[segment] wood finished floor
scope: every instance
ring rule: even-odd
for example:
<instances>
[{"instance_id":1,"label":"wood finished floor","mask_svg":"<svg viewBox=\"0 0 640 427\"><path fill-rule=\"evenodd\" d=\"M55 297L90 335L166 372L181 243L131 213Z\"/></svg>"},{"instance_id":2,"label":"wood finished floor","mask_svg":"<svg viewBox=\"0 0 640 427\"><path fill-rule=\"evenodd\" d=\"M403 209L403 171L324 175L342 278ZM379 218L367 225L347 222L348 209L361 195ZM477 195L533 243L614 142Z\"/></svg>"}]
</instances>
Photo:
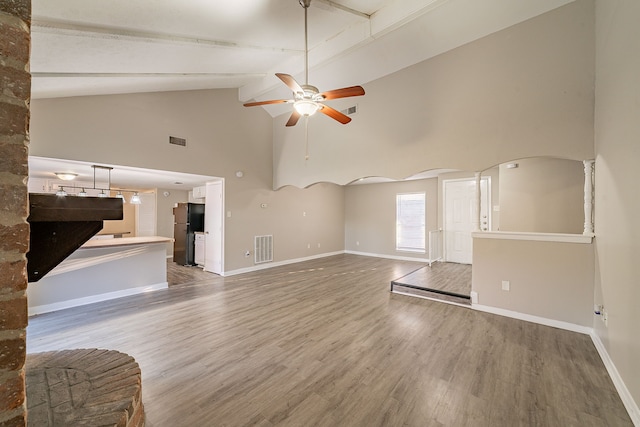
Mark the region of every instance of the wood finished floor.
<instances>
[{"instance_id":1,"label":"wood finished floor","mask_svg":"<svg viewBox=\"0 0 640 427\"><path fill-rule=\"evenodd\" d=\"M27 352L93 347L114 349L133 355L142 368L143 398L149 427L172 426L626 426L633 426L598 354L588 336L441 303L389 293L389 282L420 267L417 263L347 255L337 256L225 278L205 273L204 278L158 291L32 317L27 332Z\"/></svg>"},{"instance_id":2,"label":"wood finished floor","mask_svg":"<svg viewBox=\"0 0 640 427\"><path fill-rule=\"evenodd\" d=\"M396 284L405 284L461 296L470 297L472 281L472 266L469 264L462 264L446 262L437 262L429 266L424 266L394 281Z\"/></svg>"}]
</instances>

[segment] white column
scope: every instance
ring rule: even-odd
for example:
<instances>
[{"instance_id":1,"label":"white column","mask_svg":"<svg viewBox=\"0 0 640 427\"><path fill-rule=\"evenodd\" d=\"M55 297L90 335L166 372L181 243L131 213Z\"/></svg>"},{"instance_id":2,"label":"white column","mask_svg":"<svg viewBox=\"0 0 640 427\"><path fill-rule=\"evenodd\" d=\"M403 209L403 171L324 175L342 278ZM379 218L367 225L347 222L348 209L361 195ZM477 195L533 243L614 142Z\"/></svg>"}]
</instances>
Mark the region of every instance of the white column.
<instances>
[{"instance_id":1,"label":"white column","mask_svg":"<svg viewBox=\"0 0 640 427\"><path fill-rule=\"evenodd\" d=\"M594 233L593 208L594 190L593 192L594 180L594 160L583 160L585 178L584 189L584 228L583 235L590 235Z\"/></svg>"},{"instance_id":2,"label":"white column","mask_svg":"<svg viewBox=\"0 0 640 427\"><path fill-rule=\"evenodd\" d=\"M476 185L475 198L475 203L476 207L475 212L475 216L473 219L473 227L474 231L481 231L480 222L481 224L481 184L480 186L481 180L481 172L475 172Z\"/></svg>"}]
</instances>

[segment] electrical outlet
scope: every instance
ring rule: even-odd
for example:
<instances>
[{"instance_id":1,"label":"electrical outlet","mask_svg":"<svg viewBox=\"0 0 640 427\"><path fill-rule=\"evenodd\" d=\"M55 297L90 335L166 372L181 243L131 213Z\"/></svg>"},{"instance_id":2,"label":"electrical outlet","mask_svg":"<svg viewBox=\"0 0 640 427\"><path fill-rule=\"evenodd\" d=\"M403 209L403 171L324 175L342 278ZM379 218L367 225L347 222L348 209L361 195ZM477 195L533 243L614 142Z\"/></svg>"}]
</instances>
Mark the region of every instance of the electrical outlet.
<instances>
[{"instance_id":1,"label":"electrical outlet","mask_svg":"<svg viewBox=\"0 0 640 427\"><path fill-rule=\"evenodd\" d=\"M311 246L310 243L308 243L307 247L309 250Z\"/></svg>"},{"instance_id":2,"label":"electrical outlet","mask_svg":"<svg viewBox=\"0 0 640 427\"><path fill-rule=\"evenodd\" d=\"M502 290L505 291L510 291L510 281L504 280L502 282Z\"/></svg>"},{"instance_id":3,"label":"electrical outlet","mask_svg":"<svg viewBox=\"0 0 640 427\"><path fill-rule=\"evenodd\" d=\"M603 310L602 313L602 321L604 322L605 326L608 326L608 312L605 310Z\"/></svg>"},{"instance_id":4,"label":"electrical outlet","mask_svg":"<svg viewBox=\"0 0 640 427\"><path fill-rule=\"evenodd\" d=\"M320 248L321 246L320 242L319 244L318 242L317 247Z\"/></svg>"}]
</instances>

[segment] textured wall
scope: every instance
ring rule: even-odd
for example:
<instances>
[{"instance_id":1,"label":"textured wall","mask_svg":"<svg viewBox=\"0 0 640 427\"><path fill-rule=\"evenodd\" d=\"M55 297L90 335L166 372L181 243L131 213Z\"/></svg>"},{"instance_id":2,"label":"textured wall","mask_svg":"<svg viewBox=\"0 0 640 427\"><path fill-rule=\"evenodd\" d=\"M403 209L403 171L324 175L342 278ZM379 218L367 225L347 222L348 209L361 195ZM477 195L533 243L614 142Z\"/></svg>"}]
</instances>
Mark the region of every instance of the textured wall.
<instances>
[{"instance_id":1,"label":"textured wall","mask_svg":"<svg viewBox=\"0 0 640 427\"><path fill-rule=\"evenodd\" d=\"M29 69L31 7L29 0L0 1L0 201L0 298L0 425L19 426L26 424L24 366L26 351L27 302L25 291L27 286L26 269L26 254L29 242L29 226L26 220L28 214L27 167L30 87L31 79Z\"/></svg>"}]
</instances>

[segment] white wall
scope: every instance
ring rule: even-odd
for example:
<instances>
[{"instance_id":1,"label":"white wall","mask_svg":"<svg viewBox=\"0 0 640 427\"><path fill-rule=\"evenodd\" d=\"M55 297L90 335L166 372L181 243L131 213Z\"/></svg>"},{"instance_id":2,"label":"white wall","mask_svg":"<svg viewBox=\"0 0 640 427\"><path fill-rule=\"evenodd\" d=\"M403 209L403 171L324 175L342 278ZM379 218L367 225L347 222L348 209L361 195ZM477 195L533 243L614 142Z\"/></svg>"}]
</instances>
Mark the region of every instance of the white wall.
<instances>
[{"instance_id":1,"label":"white wall","mask_svg":"<svg viewBox=\"0 0 640 427\"><path fill-rule=\"evenodd\" d=\"M225 178L226 210L233 216L225 218L225 271L253 267L253 257L244 257L245 250L253 248L253 233L274 234L274 262L297 258L299 249L304 246L306 255L311 256L344 249L343 202L342 188L328 184L302 189L292 188L272 191L272 119L264 110L244 108L238 100L236 90L211 90L81 97L33 100L31 106L31 155L85 161L106 165L119 165L191 173ZM186 148L168 144L169 135L187 138ZM301 202L309 214L303 218L301 210L288 208ZM235 171L244 171L244 177L236 178ZM262 209L261 203L267 203L270 208ZM308 243L315 244L307 251Z\"/></svg>"},{"instance_id":2,"label":"white wall","mask_svg":"<svg viewBox=\"0 0 640 427\"><path fill-rule=\"evenodd\" d=\"M517 168L508 168L506 163L500 166L499 203L501 220L500 231L509 231L582 234L584 227L584 170L582 162L571 160L547 158L517 159Z\"/></svg>"},{"instance_id":3,"label":"white wall","mask_svg":"<svg viewBox=\"0 0 640 427\"><path fill-rule=\"evenodd\" d=\"M347 186L345 190L345 250L385 256L429 259L429 252L422 253L415 253L396 250L396 194L403 193L424 192L426 196L426 232L438 229L438 178L411 181Z\"/></svg>"},{"instance_id":4,"label":"white wall","mask_svg":"<svg viewBox=\"0 0 640 427\"><path fill-rule=\"evenodd\" d=\"M593 244L568 243L537 241L473 238L472 291L478 293L478 303L481 305L579 326L586 330L593 324L594 254ZM502 280L510 281L510 291L502 290Z\"/></svg>"},{"instance_id":5,"label":"white wall","mask_svg":"<svg viewBox=\"0 0 640 427\"><path fill-rule=\"evenodd\" d=\"M149 291L167 287L166 260L163 242L87 248L82 248L76 251L44 277L37 282L29 283L27 290L29 309L29 314L33 315Z\"/></svg>"},{"instance_id":6,"label":"white wall","mask_svg":"<svg viewBox=\"0 0 640 427\"><path fill-rule=\"evenodd\" d=\"M440 168L479 171L513 159L538 156L550 156L578 160L593 159L594 46L593 1L581 0L572 3L365 85L366 96L332 101L331 106L339 110L357 104L358 110L350 124L341 125L322 115L309 120L310 159L305 161L304 125L285 129L288 113L274 120L274 186L293 185L304 187L315 182L328 181L343 184L368 176L404 178L422 171Z\"/></svg>"},{"instance_id":7,"label":"white wall","mask_svg":"<svg viewBox=\"0 0 640 427\"><path fill-rule=\"evenodd\" d=\"M640 2L633 0L596 0L596 48L597 52L596 75L595 143L596 158L595 213L596 251L595 303L604 304L608 316L608 327L598 320L593 324L598 334L635 403L634 421L640 425L640 333L640 310L637 305L640 300L640 263L637 258L640 253L640 200L638 186L640 179L640 59Z\"/></svg>"}]
</instances>

